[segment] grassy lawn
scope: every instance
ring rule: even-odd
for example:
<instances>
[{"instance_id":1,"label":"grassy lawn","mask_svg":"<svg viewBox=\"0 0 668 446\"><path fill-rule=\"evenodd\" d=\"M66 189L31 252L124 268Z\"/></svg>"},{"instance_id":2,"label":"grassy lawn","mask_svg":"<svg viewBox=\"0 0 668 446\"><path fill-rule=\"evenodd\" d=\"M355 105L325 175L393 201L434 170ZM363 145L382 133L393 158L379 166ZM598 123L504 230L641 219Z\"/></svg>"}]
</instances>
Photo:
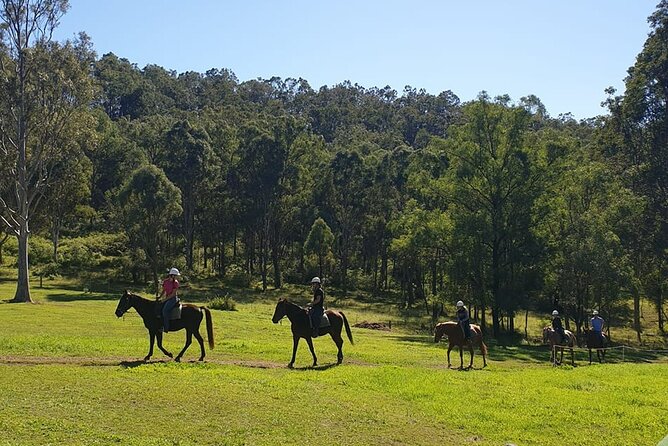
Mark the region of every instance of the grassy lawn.
<instances>
[{"instance_id":1,"label":"grassy lawn","mask_svg":"<svg viewBox=\"0 0 668 446\"><path fill-rule=\"evenodd\" d=\"M578 366L552 368L547 361L550 352L543 346L490 347L490 366L481 370L482 361L476 352L475 369L468 372L445 368L445 344L435 344L428 332L394 325L392 332L353 328L355 345L344 344L344 365L336 367L336 348L328 337L314 340L321 367L312 370L307 346L301 343L294 371L285 367L292 353L289 320L275 326L270 320L278 294L306 301L307 291L298 289L282 292L233 294L238 312L213 311L216 348L208 352L206 363L196 363L199 347L193 343L181 364L174 363L157 350L149 364L139 361L148 352L148 335L135 312L117 320L114 314L120 288L106 293L84 293L75 283L48 282L46 289L32 288L38 305L0 303L0 438L0 445L30 444L253 445L301 444L334 445L349 444L474 445L576 445L657 444L668 432L668 362L665 356L626 356L624 363L616 352L610 364L588 366L583 352L578 352ZM332 307L343 310L351 322L400 320L389 306L338 299ZM183 332L168 334L165 346L174 353L183 346ZM14 281L0 281L0 299L13 295ZM458 354L453 352L453 363L458 364ZM193 298L202 290L192 289Z\"/></svg>"}]
</instances>

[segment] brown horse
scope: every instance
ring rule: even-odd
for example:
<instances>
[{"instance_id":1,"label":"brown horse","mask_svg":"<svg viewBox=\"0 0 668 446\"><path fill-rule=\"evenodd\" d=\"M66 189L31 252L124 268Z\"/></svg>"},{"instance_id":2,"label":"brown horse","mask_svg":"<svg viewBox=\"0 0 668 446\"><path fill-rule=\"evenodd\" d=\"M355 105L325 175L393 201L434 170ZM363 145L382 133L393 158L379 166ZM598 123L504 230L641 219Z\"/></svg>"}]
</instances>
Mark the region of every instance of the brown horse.
<instances>
[{"instance_id":1,"label":"brown horse","mask_svg":"<svg viewBox=\"0 0 668 446\"><path fill-rule=\"evenodd\" d=\"M551 351L550 361L554 364L561 364L563 361L564 349L566 348L570 349L572 366L575 366L574 357L574 351L573 349L576 343L575 335L570 330L564 330L566 341L565 345L562 341L560 334L551 327L546 325L543 330L543 344L547 344L549 343ZM556 351L561 350L560 360L556 362Z\"/></svg>"},{"instance_id":2,"label":"brown horse","mask_svg":"<svg viewBox=\"0 0 668 446\"><path fill-rule=\"evenodd\" d=\"M596 349L596 351L599 363L602 363L605 357L606 349L608 343L607 338L604 333L597 333L591 330L585 330L586 340L587 345L589 353L589 363L591 366L592 360L592 349Z\"/></svg>"},{"instance_id":3,"label":"brown horse","mask_svg":"<svg viewBox=\"0 0 668 446\"><path fill-rule=\"evenodd\" d=\"M174 357L171 353L164 349L162 344L163 332L159 330L162 326L162 322L157 316L158 301L145 299L139 296L130 293L126 290L120 299L115 312L116 316L120 317L131 308L135 309L142 318L145 326L149 332L150 338L150 349L143 361L147 361L153 354L154 341L157 337L158 348L168 357ZM192 342L192 335L198 340L201 348L201 355L198 361L204 361L205 351L202 337L199 331L200 324L205 314L208 343L210 348L214 349L214 337L211 314L209 308L188 304L182 304L181 318L170 322L170 331L176 331L186 328L186 344L174 360L178 362Z\"/></svg>"},{"instance_id":4,"label":"brown horse","mask_svg":"<svg viewBox=\"0 0 668 446\"><path fill-rule=\"evenodd\" d=\"M291 323L291 327L293 338L293 348L292 359L288 365L289 369L293 367L300 338L305 338L313 358L313 367L317 366L317 360L312 341L312 330L310 325L309 316L306 310L290 302L286 299L280 299L277 304L272 319L272 323L278 323L282 318L287 316ZM354 344L349 324L346 317L343 312L331 310L326 310L325 312L330 322L330 326L319 328L319 335L321 335L329 333L338 348L337 360L337 364L341 364L343 360L343 355L342 351L343 341L341 334L343 326L345 325L347 336L351 343Z\"/></svg>"},{"instance_id":5,"label":"brown horse","mask_svg":"<svg viewBox=\"0 0 668 446\"><path fill-rule=\"evenodd\" d=\"M474 344L479 347L483 357L483 367L487 366L486 360L487 348L483 340L481 329L478 325L470 324L471 334L471 338L469 342L465 339L463 329L459 323L450 321L437 324L434 330L434 342L438 343L443 336L448 336L449 346L447 352L448 368L451 368L450 356L450 352L456 344L459 348L460 356L460 369L463 369L463 346L467 345L470 352L470 362L468 369L473 368Z\"/></svg>"}]
</instances>

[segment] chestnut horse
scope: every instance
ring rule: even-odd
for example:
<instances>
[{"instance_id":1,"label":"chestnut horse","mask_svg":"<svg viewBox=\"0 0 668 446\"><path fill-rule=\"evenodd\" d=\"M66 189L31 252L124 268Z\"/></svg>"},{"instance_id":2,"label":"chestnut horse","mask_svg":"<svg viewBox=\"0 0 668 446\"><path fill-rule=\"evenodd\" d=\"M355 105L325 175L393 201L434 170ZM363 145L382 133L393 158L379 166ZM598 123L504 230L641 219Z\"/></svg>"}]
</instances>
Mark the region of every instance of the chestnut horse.
<instances>
[{"instance_id":1,"label":"chestnut horse","mask_svg":"<svg viewBox=\"0 0 668 446\"><path fill-rule=\"evenodd\" d=\"M486 360L487 348L483 340L481 329L478 325L470 324L471 334L471 338L469 343L465 338L463 330L460 323L450 321L437 324L434 330L434 342L438 343L443 336L448 336L449 346L447 352L448 368L451 368L450 356L450 352L456 344L459 348L460 356L460 369L463 369L463 346L467 345L470 352L470 362L468 369L473 368L474 344L479 347L483 357L483 367L487 366Z\"/></svg>"},{"instance_id":2,"label":"chestnut horse","mask_svg":"<svg viewBox=\"0 0 668 446\"><path fill-rule=\"evenodd\" d=\"M131 308L134 308L143 320L145 326L149 332L150 340L150 349L143 361L147 361L153 354L154 341L157 337L158 348L167 356L173 358L173 354L163 348L162 342L163 332L159 330L162 326L162 322L157 316L156 306L160 305L158 301L145 299L137 295L131 294L126 290L120 299L115 312L116 316L120 317ZM201 348L201 355L198 361L204 361L205 351L202 337L199 331L200 324L205 314L208 343L210 348L214 349L214 335L211 314L209 308L188 304L182 304L181 318L170 322L170 331L177 331L186 328L186 344L174 360L178 362L192 342L192 335L198 340Z\"/></svg>"},{"instance_id":3,"label":"chestnut horse","mask_svg":"<svg viewBox=\"0 0 668 446\"><path fill-rule=\"evenodd\" d=\"M575 335L570 330L564 330L566 341L565 345L562 341L560 334L554 330L550 325L543 328L543 344L547 344L549 343L551 351L550 361L555 365L563 363L564 348L570 349L572 366L575 366L574 357L574 351L573 349L576 343ZM556 359L556 351L561 350L561 354L559 362Z\"/></svg>"},{"instance_id":4,"label":"chestnut horse","mask_svg":"<svg viewBox=\"0 0 668 446\"><path fill-rule=\"evenodd\" d=\"M278 301L272 319L272 323L278 323L283 317L287 317L290 321L293 338L293 349L292 358L287 367L293 368L300 338L305 338L313 358L313 367L317 366L317 360L312 341L312 330L309 319L309 315L305 309L283 298ZM330 326L319 328L319 335L321 335L329 333L338 348L337 360L337 364L341 364L343 360L343 355L342 351L343 341L341 334L343 326L345 326L347 336L351 343L354 344L350 327L346 317L342 311L326 310L325 312L330 322Z\"/></svg>"},{"instance_id":5,"label":"chestnut horse","mask_svg":"<svg viewBox=\"0 0 668 446\"><path fill-rule=\"evenodd\" d=\"M604 333L597 333L591 330L585 330L586 340L587 345L589 353L589 363L591 366L592 360L592 349L596 349L596 351L599 363L602 363L605 357L606 349L608 343L607 338Z\"/></svg>"}]
</instances>

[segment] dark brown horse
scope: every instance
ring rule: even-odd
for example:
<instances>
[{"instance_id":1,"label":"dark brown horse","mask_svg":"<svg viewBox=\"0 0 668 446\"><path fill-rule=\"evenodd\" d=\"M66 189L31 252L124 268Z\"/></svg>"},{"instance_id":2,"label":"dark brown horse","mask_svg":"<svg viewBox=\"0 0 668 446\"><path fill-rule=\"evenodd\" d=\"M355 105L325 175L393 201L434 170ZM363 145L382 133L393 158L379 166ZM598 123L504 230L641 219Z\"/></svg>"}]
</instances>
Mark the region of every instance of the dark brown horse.
<instances>
[{"instance_id":1,"label":"dark brown horse","mask_svg":"<svg viewBox=\"0 0 668 446\"><path fill-rule=\"evenodd\" d=\"M565 342L562 341L559 333L555 331L552 327L546 326L543 330L543 344L550 344L551 353L550 360L554 365L561 364L563 361L564 348L568 348L571 354L572 366L575 366L574 357L574 351L573 349L576 343L575 335L570 330L564 330L565 338ZM560 350L561 354L559 361L556 359L557 350Z\"/></svg>"},{"instance_id":2,"label":"dark brown horse","mask_svg":"<svg viewBox=\"0 0 668 446\"><path fill-rule=\"evenodd\" d=\"M280 299L277 304L272 319L272 323L278 323L283 317L287 317L290 321L293 338L293 348L292 359L288 365L289 369L293 367L300 338L304 338L308 345L313 358L313 367L317 366L317 360L312 341L312 330L310 325L309 316L305 309L284 299ZM342 345L343 347L343 339L341 335L343 326L345 325L347 336L351 343L354 344L352 335L349 324L346 317L343 312L331 310L324 311L328 317L330 322L330 326L319 328L319 335L323 335L329 333L338 348L337 360L337 364L341 364L343 360Z\"/></svg>"},{"instance_id":3,"label":"dark brown horse","mask_svg":"<svg viewBox=\"0 0 668 446\"><path fill-rule=\"evenodd\" d=\"M589 353L589 363L591 366L592 360L592 349L596 349L596 351L599 363L602 363L605 358L606 348L608 343L607 338L604 333L597 333L591 330L585 330L586 340L587 345Z\"/></svg>"},{"instance_id":4,"label":"dark brown horse","mask_svg":"<svg viewBox=\"0 0 668 446\"><path fill-rule=\"evenodd\" d=\"M473 367L474 348L474 344L479 347L483 358L483 367L487 367L486 359L487 351L487 347L483 341L481 329L478 325L470 324L471 334L471 338L469 343L465 338L463 330L460 323L450 321L437 324L434 330L434 342L438 343L443 336L448 336L449 346L447 352L448 368L451 368L450 353L454 346L458 346L460 354L460 369L463 369L463 346L466 345L470 352L470 360L469 369Z\"/></svg>"},{"instance_id":5,"label":"dark brown horse","mask_svg":"<svg viewBox=\"0 0 668 446\"><path fill-rule=\"evenodd\" d=\"M154 341L157 337L158 348L168 357L174 357L171 353L164 349L162 343L163 334L161 330L162 322L157 316L156 307L161 304L154 300L149 300L130 293L126 290L120 299L115 312L116 316L120 317L131 308L135 309L142 318L145 326L149 330L150 342L150 349L143 361L147 361L153 354ZM192 342L192 335L198 340L201 348L201 355L198 361L203 361L205 354L203 339L199 331L200 323L206 314L206 325L209 348L214 349L214 337L211 314L208 308L189 304L182 304L181 318L170 321L170 331L176 331L186 328L186 344L174 360L178 362Z\"/></svg>"}]
</instances>

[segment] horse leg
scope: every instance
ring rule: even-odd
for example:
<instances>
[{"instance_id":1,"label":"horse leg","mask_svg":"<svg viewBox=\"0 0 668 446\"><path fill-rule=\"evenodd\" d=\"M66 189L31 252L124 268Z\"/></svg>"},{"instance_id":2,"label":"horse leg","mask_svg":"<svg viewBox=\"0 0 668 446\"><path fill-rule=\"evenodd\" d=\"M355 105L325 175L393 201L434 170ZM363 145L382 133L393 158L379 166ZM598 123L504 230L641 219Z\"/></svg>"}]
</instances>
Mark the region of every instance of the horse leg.
<instances>
[{"instance_id":1,"label":"horse leg","mask_svg":"<svg viewBox=\"0 0 668 446\"><path fill-rule=\"evenodd\" d=\"M293 349L292 358L289 364L288 363L288 368L293 368L293 367L295 360L299 341L299 337L293 334Z\"/></svg>"},{"instance_id":2,"label":"horse leg","mask_svg":"<svg viewBox=\"0 0 668 446\"><path fill-rule=\"evenodd\" d=\"M205 357L205 351L203 339L200 333L199 334L199 329L197 329L193 331L193 335L197 340L199 343L201 350L201 357L200 355L199 361L203 361Z\"/></svg>"},{"instance_id":3,"label":"horse leg","mask_svg":"<svg viewBox=\"0 0 668 446\"><path fill-rule=\"evenodd\" d=\"M311 337L307 337L305 338L313 358L313 367L317 366L317 358L314 349L312 339Z\"/></svg>"},{"instance_id":4,"label":"horse leg","mask_svg":"<svg viewBox=\"0 0 668 446\"><path fill-rule=\"evenodd\" d=\"M483 359L483 367L484 369L487 365L486 360L486 355L485 351L486 347L482 347L484 346L484 342L481 336L480 341L480 346L479 344L480 349Z\"/></svg>"},{"instance_id":5,"label":"horse leg","mask_svg":"<svg viewBox=\"0 0 668 446\"><path fill-rule=\"evenodd\" d=\"M459 370L462 370L463 368L463 346L461 345L459 345L460 361L460 366Z\"/></svg>"},{"instance_id":6,"label":"horse leg","mask_svg":"<svg viewBox=\"0 0 668 446\"><path fill-rule=\"evenodd\" d=\"M574 356L574 351L572 347L568 350L570 350L571 356L571 363L573 367L575 367Z\"/></svg>"},{"instance_id":7,"label":"horse leg","mask_svg":"<svg viewBox=\"0 0 668 446\"><path fill-rule=\"evenodd\" d=\"M153 355L153 351L155 339L156 334L152 331L149 331L150 342L150 346L148 354L144 357L144 361L148 361L151 357Z\"/></svg>"},{"instance_id":8,"label":"horse leg","mask_svg":"<svg viewBox=\"0 0 668 446\"><path fill-rule=\"evenodd\" d=\"M183 348L174 360L179 363L181 358L192 342L192 332L188 329L186 329L186 342Z\"/></svg>"},{"instance_id":9,"label":"horse leg","mask_svg":"<svg viewBox=\"0 0 668 446\"><path fill-rule=\"evenodd\" d=\"M591 348L588 349L589 355L589 365L593 364L592 363L592 352ZM597 353L598 355L598 351L597 349ZM599 361L600 363L600 359L599 357Z\"/></svg>"},{"instance_id":10,"label":"horse leg","mask_svg":"<svg viewBox=\"0 0 668 446\"><path fill-rule=\"evenodd\" d=\"M447 354L448 368L450 368L451 367L450 354L451 351L454 346L453 344L449 344L448 351L447 349Z\"/></svg>"},{"instance_id":11,"label":"horse leg","mask_svg":"<svg viewBox=\"0 0 668 446\"><path fill-rule=\"evenodd\" d=\"M341 364L343 360L342 345L343 347L343 340L340 334L340 332L337 336L334 332L330 332L330 334L338 349L337 356L337 364Z\"/></svg>"},{"instance_id":12,"label":"horse leg","mask_svg":"<svg viewBox=\"0 0 668 446\"><path fill-rule=\"evenodd\" d=\"M470 353L470 363L468 368L470 369L473 368L473 363L474 351L472 343L473 342L469 340L468 344Z\"/></svg>"},{"instance_id":13,"label":"horse leg","mask_svg":"<svg viewBox=\"0 0 668 446\"><path fill-rule=\"evenodd\" d=\"M173 355L163 347L162 343L163 339L163 333L161 332L157 332L156 334L157 344L159 349L167 356L171 358L173 357Z\"/></svg>"}]
</instances>

